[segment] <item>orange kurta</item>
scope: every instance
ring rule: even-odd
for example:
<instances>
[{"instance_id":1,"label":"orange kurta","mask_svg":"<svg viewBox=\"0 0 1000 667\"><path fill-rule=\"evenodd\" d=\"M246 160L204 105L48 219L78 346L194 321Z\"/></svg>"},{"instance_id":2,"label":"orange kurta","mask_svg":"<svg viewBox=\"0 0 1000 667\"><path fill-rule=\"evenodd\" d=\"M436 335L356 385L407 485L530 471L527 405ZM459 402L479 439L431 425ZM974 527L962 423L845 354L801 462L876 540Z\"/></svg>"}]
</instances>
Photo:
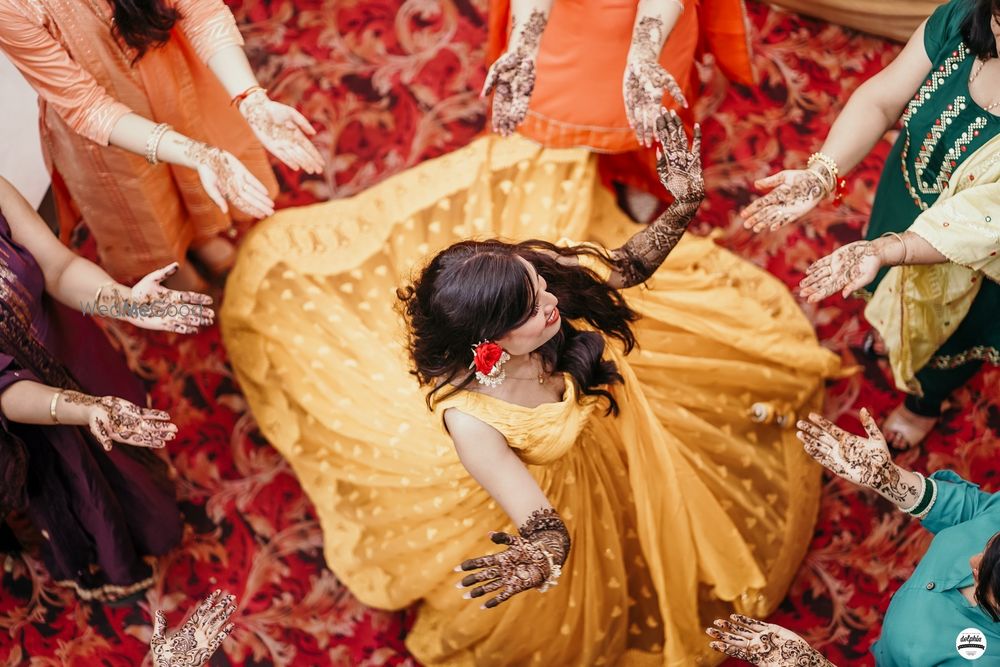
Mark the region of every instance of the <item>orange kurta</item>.
<instances>
[{"instance_id":1,"label":"orange kurta","mask_svg":"<svg viewBox=\"0 0 1000 667\"><path fill-rule=\"evenodd\" d=\"M233 224L206 195L194 170L165 164L149 165L143 157L107 145L116 121L131 111L154 121L170 123L179 133L232 152L275 194L278 186L263 150L243 118L229 104L229 96L204 63L220 50L243 42L230 11L221 0L172 0L181 16L167 44L150 50L135 65L132 50L122 48L111 34L112 8L105 0L0 0L0 47L39 94L42 142L53 176L64 240L81 215L95 238L101 263L116 280L132 281L158 267L183 258L190 245L210 239Z\"/></svg>"},{"instance_id":2,"label":"orange kurta","mask_svg":"<svg viewBox=\"0 0 1000 667\"><path fill-rule=\"evenodd\" d=\"M541 43L536 65L536 83L526 119L517 132L549 148L586 147L601 153L627 153L602 160L602 175L661 194L662 188L655 174L655 150L641 148L627 120L622 93L622 83L638 3L618 0L555 0ZM692 106L699 90L694 58L709 52L729 78L749 84L754 80L749 52L746 15L742 0L684 0L685 8L661 51L660 64L675 77ZM509 32L510 0L491 0L488 51L489 63L496 59L506 47ZM662 103L670 109L678 106L668 94ZM690 126L691 118L681 111Z\"/></svg>"}]
</instances>

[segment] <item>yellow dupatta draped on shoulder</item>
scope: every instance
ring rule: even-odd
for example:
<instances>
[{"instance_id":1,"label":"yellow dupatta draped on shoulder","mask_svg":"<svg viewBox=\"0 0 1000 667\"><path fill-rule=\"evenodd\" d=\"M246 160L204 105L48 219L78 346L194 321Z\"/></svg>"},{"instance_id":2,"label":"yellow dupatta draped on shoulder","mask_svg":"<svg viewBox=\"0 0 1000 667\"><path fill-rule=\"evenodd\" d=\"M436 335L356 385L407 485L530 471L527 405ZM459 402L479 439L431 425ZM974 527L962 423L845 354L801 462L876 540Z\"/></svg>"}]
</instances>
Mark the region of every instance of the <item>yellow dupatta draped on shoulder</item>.
<instances>
[{"instance_id":1,"label":"yellow dupatta draped on shoulder","mask_svg":"<svg viewBox=\"0 0 1000 667\"><path fill-rule=\"evenodd\" d=\"M922 390L915 374L931 360L937 350L955 331L967 314L985 278L1000 282L1000 136L984 145L959 166L935 204L916 219L909 230L926 240L951 261L942 264L893 267L879 285L865 311L868 320L884 339L896 385L901 390L920 395Z\"/></svg>"}]
</instances>

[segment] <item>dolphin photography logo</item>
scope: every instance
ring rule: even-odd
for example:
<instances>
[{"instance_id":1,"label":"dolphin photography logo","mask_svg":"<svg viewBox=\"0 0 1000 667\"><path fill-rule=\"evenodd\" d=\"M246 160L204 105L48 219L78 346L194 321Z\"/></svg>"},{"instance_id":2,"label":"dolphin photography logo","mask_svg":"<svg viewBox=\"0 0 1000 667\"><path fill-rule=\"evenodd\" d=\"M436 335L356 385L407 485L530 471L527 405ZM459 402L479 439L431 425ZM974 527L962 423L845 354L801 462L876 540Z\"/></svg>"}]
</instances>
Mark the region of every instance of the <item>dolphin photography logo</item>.
<instances>
[{"instance_id":1,"label":"dolphin photography logo","mask_svg":"<svg viewBox=\"0 0 1000 667\"><path fill-rule=\"evenodd\" d=\"M968 660L977 660L985 654L987 647L987 641L984 633L978 629L974 628L968 628L959 633L956 639L956 649L960 656Z\"/></svg>"}]
</instances>

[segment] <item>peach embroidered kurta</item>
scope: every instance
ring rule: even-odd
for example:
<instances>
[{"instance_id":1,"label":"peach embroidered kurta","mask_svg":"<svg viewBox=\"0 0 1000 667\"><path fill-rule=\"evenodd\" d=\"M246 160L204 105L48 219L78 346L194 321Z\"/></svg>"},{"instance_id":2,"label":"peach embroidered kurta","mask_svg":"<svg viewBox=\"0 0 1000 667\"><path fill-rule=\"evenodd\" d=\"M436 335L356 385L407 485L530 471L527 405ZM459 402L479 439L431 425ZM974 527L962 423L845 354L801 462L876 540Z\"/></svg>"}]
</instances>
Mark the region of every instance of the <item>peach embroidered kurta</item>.
<instances>
[{"instance_id":1,"label":"peach embroidered kurta","mask_svg":"<svg viewBox=\"0 0 1000 667\"><path fill-rule=\"evenodd\" d=\"M117 280L132 281L154 269L184 257L189 246L208 239L230 227L232 220L207 197L194 170L165 164L149 165L144 157L107 145L115 124L129 112L173 126L180 133L232 152L275 194L278 188L265 154L244 120L229 104L228 95L204 63L222 49L244 43L231 13L221 0L171 0L181 15L167 44L150 50L134 65L134 52L116 41L111 32L112 7L106 0L0 0L0 47L39 94L41 132L44 151L51 168L64 239L81 216L95 238L101 263Z\"/></svg>"}]
</instances>

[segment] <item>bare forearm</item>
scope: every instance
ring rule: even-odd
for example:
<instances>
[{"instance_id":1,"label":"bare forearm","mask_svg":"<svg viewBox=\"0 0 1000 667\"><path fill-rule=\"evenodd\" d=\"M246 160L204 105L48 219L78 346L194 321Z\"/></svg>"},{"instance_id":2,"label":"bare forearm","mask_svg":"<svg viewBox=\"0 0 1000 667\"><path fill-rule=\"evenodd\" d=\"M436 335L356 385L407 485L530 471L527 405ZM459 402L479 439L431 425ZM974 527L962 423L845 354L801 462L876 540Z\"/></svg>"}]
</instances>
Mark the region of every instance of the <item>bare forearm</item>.
<instances>
[{"instance_id":1,"label":"bare forearm","mask_svg":"<svg viewBox=\"0 0 1000 667\"><path fill-rule=\"evenodd\" d=\"M130 113L120 119L112 131L110 141L112 145L142 156L146 156L150 141L157 124L137 114ZM198 164L193 148L206 145L170 129L161 138L155 148L155 156L159 161L195 169Z\"/></svg>"},{"instance_id":2,"label":"bare forearm","mask_svg":"<svg viewBox=\"0 0 1000 667\"><path fill-rule=\"evenodd\" d=\"M901 234L885 236L875 240L872 243L876 252L884 266L913 265L927 265L949 262L948 258L927 241L915 233L907 231Z\"/></svg>"},{"instance_id":3,"label":"bare forearm","mask_svg":"<svg viewBox=\"0 0 1000 667\"><path fill-rule=\"evenodd\" d=\"M678 0L639 0L636 17L633 27L632 40L630 44L629 57L655 61L659 59L662 48L684 10L683 4Z\"/></svg>"},{"instance_id":4,"label":"bare forearm","mask_svg":"<svg viewBox=\"0 0 1000 667\"><path fill-rule=\"evenodd\" d=\"M53 399L60 390L34 381L25 380L11 385L0 397L0 408L7 419L12 422L27 424L50 425L57 423L67 425L88 425L90 406L67 399L67 395L72 396L76 392L64 392L54 404L57 421L52 420Z\"/></svg>"},{"instance_id":5,"label":"bare forearm","mask_svg":"<svg viewBox=\"0 0 1000 667\"><path fill-rule=\"evenodd\" d=\"M86 259L77 256L67 264L51 285L47 286L47 291L58 301L69 307L88 313L94 313L97 306L109 306L115 299L128 300L131 295L131 288L114 280L102 268ZM100 298L98 302L98 292L100 292Z\"/></svg>"},{"instance_id":6,"label":"bare forearm","mask_svg":"<svg viewBox=\"0 0 1000 667\"><path fill-rule=\"evenodd\" d=\"M622 247L612 251L611 256L615 266L615 271L608 283L619 289L626 288L643 283L652 276L680 240L698 209L703 197L703 192L681 200L677 200L652 223L629 239Z\"/></svg>"},{"instance_id":7,"label":"bare forearm","mask_svg":"<svg viewBox=\"0 0 1000 667\"><path fill-rule=\"evenodd\" d=\"M879 83L873 80L867 82L857 89L838 116L820 150L835 160L838 166L840 175L844 175L856 166L867 156L888 130L896 124L903 108L887 110L875 100L873 87Z\"/></svg>"},{"instance_id":8,"label":"bare forearm","mask_svg":"<svg viewBox=\"0 0 1000 667\"><path fill-rule=\"evenodd\" d=\"M220 50L212 56L208 63L210 69L226 90L230 97L234 97L259 84L242 47L233 45Z\"/></svg>"}]
</instances>

